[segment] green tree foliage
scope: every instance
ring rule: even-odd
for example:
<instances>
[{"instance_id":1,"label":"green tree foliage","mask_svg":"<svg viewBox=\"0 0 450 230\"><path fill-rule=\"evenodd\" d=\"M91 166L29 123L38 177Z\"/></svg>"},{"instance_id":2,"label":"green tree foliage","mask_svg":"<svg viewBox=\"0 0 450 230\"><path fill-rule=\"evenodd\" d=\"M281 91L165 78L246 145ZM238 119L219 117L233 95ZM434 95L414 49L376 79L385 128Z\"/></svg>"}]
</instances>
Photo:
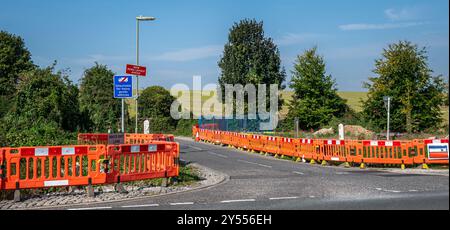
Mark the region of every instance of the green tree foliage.
<instances>
[{"instance_id":1,"label":"green tree foliage","mask_svg":"<svg viewBox=\"0 0 450 230\"><path fill-rule=\"evenodd\" d=\"M77 131L79 128L78 124L80 115L77 97L78 97L78 88L61 72L54 73L54 66L42 69L37 68L20 75L20 79L12 108L1 121L2 125L0 132L4 135L2 144L11 146L32 145L54 145L67 143L72 137L70 133Z\"/></svg>"},{"instance_id":2,"label":"green tree foliage","mask_svg":"<svg viewBox=\"0 0 450 230\"><path fill-rule=\"evenodd\" d=\"M345 100L339 97L335 85L335 81L331 75L326 75L325 64L323 58L317 54L317 47L305 51L302 55L297 57L290 86L295 91L292 99L286 122L292 125L295 117L299 117L299 125L301 129L315 129L321 126L329 123L329 121L335 117L341 117L349 110Z\"/></svg>"},{"instance_id":3,"label":"green tree foliage","mask_svg":"<svg viewBox=\"0 0 450 230\"><path fill-rule=\"evenodd\" d=\"M365 86L369 91L367 100L363 102L364 107L363 116L373 128L380 130L386 128L386 122L387 112L383 100L383 96L391 96L391 129L399 132L406 131L409 133L414 132L437 128L442 123L442 116L440 108L444 103L445 97L445 87L444 80L442 76L431 77L432 71L428 66L428 61L426 49L422 49L408 41L402 41L390 45L383 51L382 58L376 60L374 73L378 75L369 79Z\"/></svg>"},{"instance_id":4,"label":"green tree foliage","mask_svg":"<svg viewBox=\"0 0 450 230\"><path fill-rule=\"evenodd\" d=\"M0 117L3 117L12 105L13 98L19 79L19 73L30 70L35 67L31 60L31 54L26 48L23 40L18 36L13 35L5 31L0 31Z\"/></svg>"},{"instance_id":5,"label":"green tree foliage","mask_svg":"<svg viewBox=\"0 0 450 230\"><path fill-rule=\"evenodd\" d=\"M147 119L149 119L151 132L165 132L169 131L174 130L178 122L170 116L170 109L171 105L175 99L167 90L162 87L158 86L152 86L143 90L139 98L139 107L140 117Z\"/></svg>"},{"instance_id":6,"label":"green tree foliage","mask_svg":"<svg viewBox=\"0 0 450 230\"><path fill-rule=\"evenodd\" d=\"M89 127L89 131L102 132L106 132L110 128L114 129L120 127L121 109L121 99L115 99L113 94L114 74L106 65L95 63L96 65L84 71L84 75L80 81L80 96L79 94L80 109L81 113L85 116ZM125 110L126 114L127 110Z\"/></svg>"},{"instance_id":7,"label":"green tree foliage","mask_svg":"<svg viewBox=\"0 0 450 230\"><path fill-rule=\"evenodd\" d=\"M224 47L223 57L219 60L218 65L222 71L218 81L221 87L222 92L224 92L224 84L240 84L244 86L247 84L253 84L256 86L259 84L278 84L279 89L284 89L285 71L281 67L281 61L279 51L271 38L264 37L263 22L259 22L252 20L245 19L233 25L229 32L228 41ZM222 93L222 100L226 95ZM266 92L270 92L268 86ZM280 107L282 101L280 101Z\"/></svg>"}]
</instances>

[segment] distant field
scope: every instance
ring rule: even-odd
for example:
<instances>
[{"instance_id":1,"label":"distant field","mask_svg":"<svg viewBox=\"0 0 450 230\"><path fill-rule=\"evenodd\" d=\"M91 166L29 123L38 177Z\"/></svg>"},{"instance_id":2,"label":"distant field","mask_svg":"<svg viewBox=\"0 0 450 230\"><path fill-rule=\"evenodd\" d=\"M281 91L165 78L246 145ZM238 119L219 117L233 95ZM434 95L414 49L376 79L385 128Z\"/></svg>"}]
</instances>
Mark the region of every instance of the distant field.
<instances>
[{"instance_id":1,"label":"distant field","mask_svg":"<svg viewBox=\"0 0 450 230\"><path fill-rule=\"evenodd\" d=\"M353 92L343 91L338 93L343 99L347 100L347 104L354 110L358 112L362 111L362 106L360 102L361 100L365 100L367 96L367 92ZM281 117L283 117L287 114L288 110L288 105L292 99L293 91L283 91L281 94L282 99L284 99L285 103L282 108L280 112ZM193 95L197 96L201 91L190 91L191 99L187 99L181 100L182 107L187 109L190 102L192 105ZM128 110L131 118L135 116L135 104L133 99L127 99L126 102L129 106L128 105ZM442 107L442 111L444 115L444 123L447 124L449 123L449 107ZM208 95L212 91L204 91L201 97L203 103L210 98L216 94Z\"/></svg>"}]
</instances>

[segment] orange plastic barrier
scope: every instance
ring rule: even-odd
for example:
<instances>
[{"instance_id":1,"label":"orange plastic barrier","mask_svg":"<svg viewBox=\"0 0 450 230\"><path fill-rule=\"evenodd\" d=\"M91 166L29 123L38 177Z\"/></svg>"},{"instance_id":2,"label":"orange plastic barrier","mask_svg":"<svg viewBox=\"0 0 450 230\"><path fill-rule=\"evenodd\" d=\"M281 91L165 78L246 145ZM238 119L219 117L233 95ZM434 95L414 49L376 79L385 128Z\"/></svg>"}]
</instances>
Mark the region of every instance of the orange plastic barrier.
<instances>
[{"instance_id":1,"label":"orange plastic barrier","mask_svg":"<svg viewBox=\"0 0 450 230\"><path fill-rule=\"evenodd\" d=\"M105 182L106 176L101 170L100 160L105 158L106 150L104 145L99 145L85 146L63 146L39 147L2 148L2 164L4 167L0 181L1 189L26 189L67 186L72 186L94 184L101 184Z\"/></svg>"},{"instance_id":2,"label":"orange plastic barrier","mask_svg":"<svg viewBox=\"0 0 450 230\"><path fill-rule=\"evenodd\" d=\"M233 132L213 131L205 129L200 129L192 128L195 133L197 141L204 140L211 142L221 143L251 150L276 154L280 154L306 160L310 160L357 163L380 164L399 164L403 165L422 164L449 164L448 139L442 140L420 140L402 141L338 140L300 139L259 135L253 134L246 134Z\"/></svg>"},{"instance_id":3,"label":"orange plastic barrier","mask_svg":"<svg viewBox=\"0 0 450 230\"><path fill-rule=\"evenodd\" d=\"M296 152L298 151L297 149L299 141L298 139L282 137L281 139L280 137L280 148L279 153L286 156L295 157L297 156Z\"/></svg>"},{"instance_id":4,"label":"orange plastic barrier","mask_svg":"<svg viewBox=\"0 0 450 230\"><path fill-rule=\"evenodd\" d=\"M179 172L179 147L178 143L157 142L152 142L151 144L139 145L117 145L108 146L109 171L108 171L106 183L113 183L140 180L177 176Z\"/></svg>"},{"instance_id":5,"label":"orange plastic barrier","mask_svg":"<svg viewBox=\"0 0 450 230\"><path fill-rule=\"evenodd\" d=\"M279 154L280 152L280 147L279 140L280 142L280 137L268 136L263 136L264 140L265 140L265 144L263 149L264 149L263 151L268 153L275 154Z\"/></svg>"},{"instance_id":6,"label":"orange plastic barrier","mask_svg":"<svg viewBox=\"0 0 450 230\"><path fill-rule=\"evenodd\" d=\"M265 140L262 135L258 135L252 134L254 135L249 135L249 148L256 151L260 152L264 151L265 141Z\"/></svg>"},{"instance_id":7,"label":"orange plastic barrier","mask_svg":"<svg viewBox=\"0 0 450 230\"><path fill-rule=\"evenodd\" d=\"M124 143L127 144L144 144L149 143L153 141L174 141L174 137L173 135L161 134L125 134L125 138Z\"/></svg>"}]
</instances>

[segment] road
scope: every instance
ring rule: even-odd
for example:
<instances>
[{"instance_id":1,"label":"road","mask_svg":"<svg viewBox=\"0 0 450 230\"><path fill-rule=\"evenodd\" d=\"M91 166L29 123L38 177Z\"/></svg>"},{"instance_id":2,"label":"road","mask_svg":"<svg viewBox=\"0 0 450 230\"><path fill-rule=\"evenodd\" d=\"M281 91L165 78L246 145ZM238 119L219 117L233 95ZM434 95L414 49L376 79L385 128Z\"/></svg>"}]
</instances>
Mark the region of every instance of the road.
<instances>
[{"instance_id":1,"label":"road","mask_svg":"<svg viewBox=\"0 0 450 230\"><path fill-rule=\"evenodd\" d=\"M276 159L224 147L190 141L185 139L176 139L180 144L182 160L199 164L224 173L228 175L229 179L215 186L206 189L135 200L92 205L76 205L60 209L88 210L92 209L149 210L295 210L334 210L338 209L365 210L382 210L386 209L399 210L449 210L449 176L404 174L383 171L367 170L316 165Z\"/></svg>"}]
</instances>

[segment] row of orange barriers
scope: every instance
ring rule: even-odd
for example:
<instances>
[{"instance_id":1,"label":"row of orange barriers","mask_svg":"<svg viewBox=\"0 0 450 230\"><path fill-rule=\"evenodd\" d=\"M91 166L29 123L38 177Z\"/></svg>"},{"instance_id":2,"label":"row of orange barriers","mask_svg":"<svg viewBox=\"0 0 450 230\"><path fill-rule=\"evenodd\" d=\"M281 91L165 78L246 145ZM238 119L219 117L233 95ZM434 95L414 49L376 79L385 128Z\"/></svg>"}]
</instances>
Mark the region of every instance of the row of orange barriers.
<instances>
[{"instance_id":1,"label":"row of orange barriers","mask_svg":"<svg viewBox=\"0 0 450 230\"><path fill-rule=\"evenodd\" d=\"M172 141L162 141L149 139L145 140L141 137L129 137L137 142L145 142L145 144L129 144L115 145L97 144L91 145L57 146L6 148L0 148L0 190L29 189L52 187L95 185L159 178L165 178L178 176L179 170L179 144ZM90 141L102 142L104 137L104 135L89 136Z\"/></svg>"},{"instance_id":2,"label":"row of orange barriers","mask_svg":"<svg viewBox=\"0 0 450 230\"><path fill-rule=\"evenodd\" d=\"M419 140L395 141L344 140L305 139L301 139L270 136L202 129L194 126L192 131L196 141L204 141L236 147L266 153L288 156L300 159L315 161L324 161L373 164L397 164L402 165L425 164L449 164L448 139L438 140Z\"/></svg>"}]
</instances>

